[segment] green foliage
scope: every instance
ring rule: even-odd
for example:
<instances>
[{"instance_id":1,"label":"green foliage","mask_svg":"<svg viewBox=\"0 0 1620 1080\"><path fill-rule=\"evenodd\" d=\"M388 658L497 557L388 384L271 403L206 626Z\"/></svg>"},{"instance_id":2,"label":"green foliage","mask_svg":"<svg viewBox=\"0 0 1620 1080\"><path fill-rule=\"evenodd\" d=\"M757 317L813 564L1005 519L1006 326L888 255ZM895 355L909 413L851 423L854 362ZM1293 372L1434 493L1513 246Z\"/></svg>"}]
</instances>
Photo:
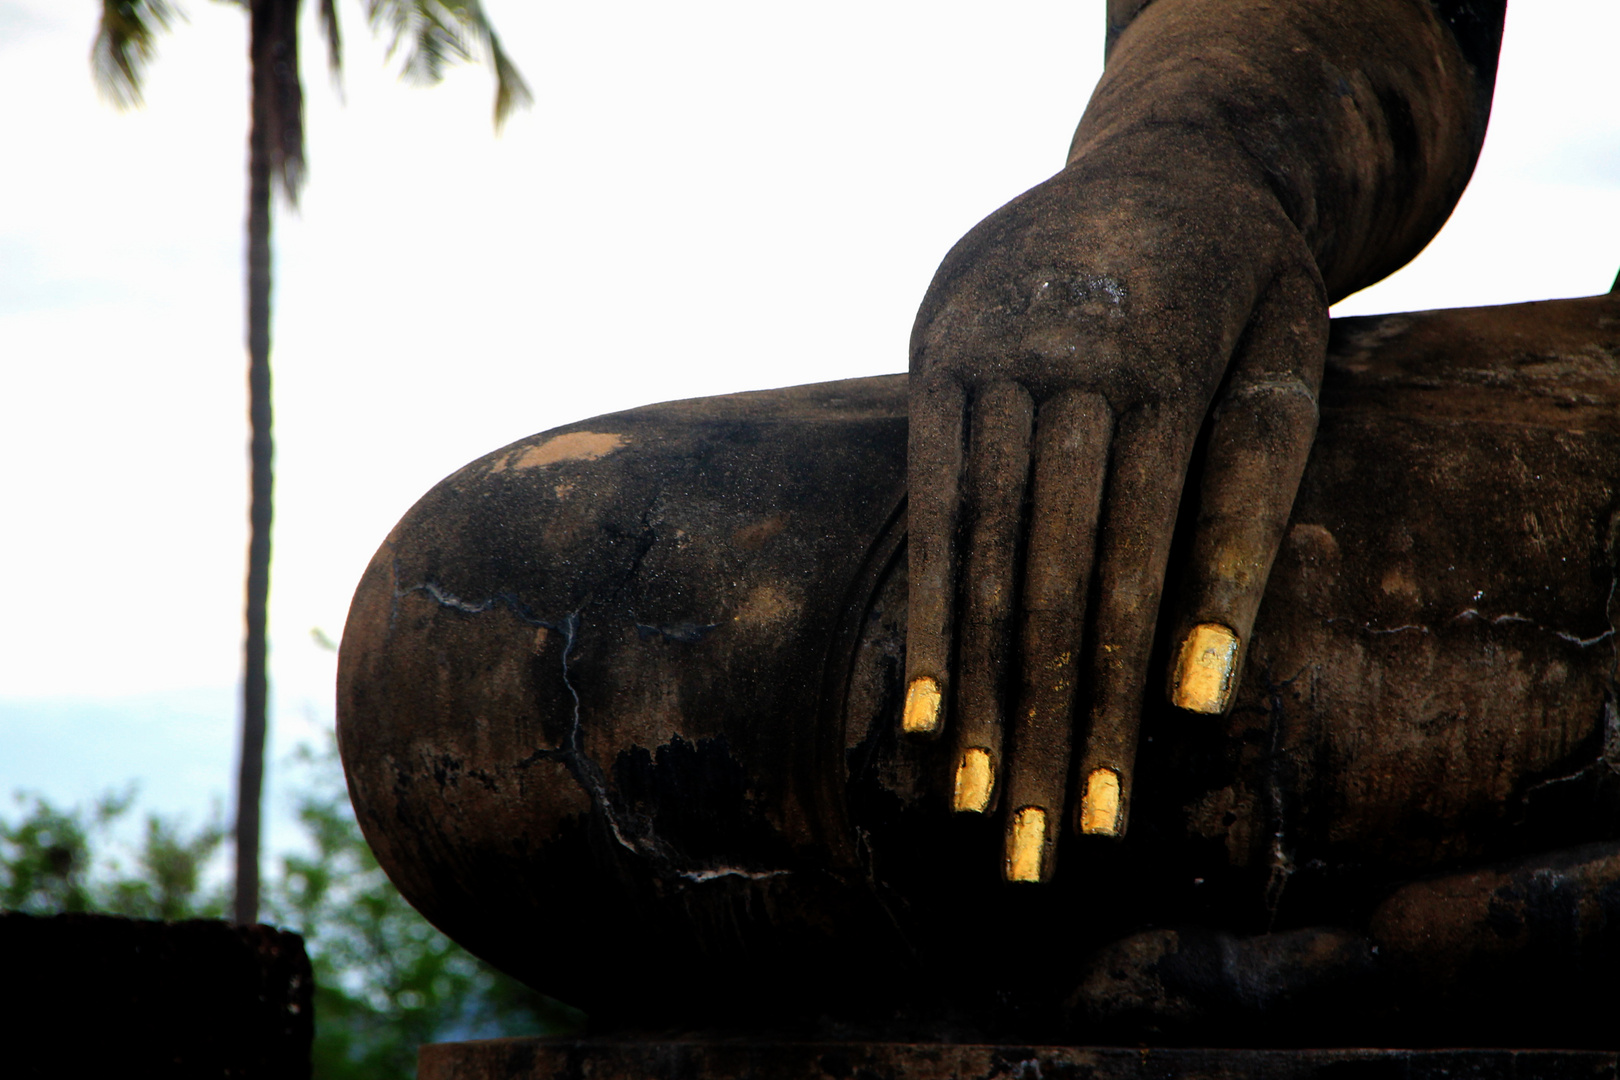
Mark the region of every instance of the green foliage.
<instances>
[{"instance_id":1,"label":"green foliage","mask_svg":"<svg viewBox=\"0 0 1620 1080\"><path fill-rule=\"evenodd\" d=\"M321 1080L413 1078L417 1045L426 1042L510 1035L552 1034L580 1029L582 1014L528 989L462 950L427 923L388 882L355 824L333 750L318 754L304 747L294 761L308 778L295 800L298 819L308 843L308 853L285 857L267 887L267 919L303 934L316 976L314 1075ZM217 818L192 831L180 820L148 815L138 844L121 844L113 833L133 810L134 787L102 797L88 808L59 809L38 796L16 796L22 814L15 824L0 817L0 908L39 914L92 911L159 919L220 917L226 909L226 892L203 873L227 834Z\"/></svg>"},{"instance_id":2,"label":"green foliage","mask_svg":"<svg viewBox=\"0 0 1620 1080\"><path fill-rule=\"evenodd\" d=\"M390 57L403 47L405 51L403 76L422 85L437 84L450 64L474 61L477 46L485 53L496 78L494 120L498 129L514 109L532 103L532 93L503 47L479 0L365 0L367 18L374 32L388 36Z\"/></svg>"},{"instance_id":3,"label":"green foliage","mask_svg":"<svg viewBox=\"0 0 1620 1080\"><path fill-rule=\"evenodd\" d=\"M225 833L217 818L190 835L181 821L148 815L143 838L127 871L111 838L112 830L133 806L135 790L132 786L121 793L104 795L87 810L60 811L39 796L16 796L27 812L16 826L0 819L0 908L37 914L95 911L140 918L173 919L220 916L226 907L222 889L203 885L202 869L220 846Z\"/></svg>"},{"instance_id":4,"label":"green foliage","mask_svg":"<svg viewBox=\"0 0 1620 1080\"><path fill-rule=\"evenodd\" d=\"M179 16L178 10L164 0L102 0L102 9L91 57L97 85L119 106L139 105L141 101L140 87L145 67L156 54L156 37Z\"/></svg>"}]
</instances>

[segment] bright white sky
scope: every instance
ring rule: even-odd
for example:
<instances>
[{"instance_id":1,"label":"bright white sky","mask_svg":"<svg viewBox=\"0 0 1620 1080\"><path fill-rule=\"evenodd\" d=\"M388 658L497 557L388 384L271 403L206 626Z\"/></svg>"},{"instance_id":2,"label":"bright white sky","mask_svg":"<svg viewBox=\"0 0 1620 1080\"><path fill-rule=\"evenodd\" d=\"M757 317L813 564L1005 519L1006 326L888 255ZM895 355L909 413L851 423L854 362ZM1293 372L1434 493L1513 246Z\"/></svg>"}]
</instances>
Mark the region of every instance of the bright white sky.
<instances>
[{"instance_id":1,"label":"bright white sky","mask_svg":"<svg viewBox=\"0 0 1620 1080\"><path fill-rule=\"evenodd\" d=\"M311 643L312 626L339 635L353 583L390 526L431 484L475 456L540 429L644 402L903 370L911 317L939 257L976 220L1055 170L1101 65L1102 0L826 0L816 3L485 0L495 25L535 91L536 105L493 136L487 68L462 69L434 90L403 86L366 30L358 1L345 0L345 93L332 90L314 18L305 18L304 67L311 175L301 212L277 216L274 339L278 475L272 622L276 756L330 725L333 658ZM162 40L143 109L122 114L96 98L87 61L97 6L93 0L0 0L0 507L0 563L10 568L0 635L0 794L27 787L68 803L139 777L148 807L199 815L232 792L245 527L245 426L242 276L246 117L245 17L238 6L189 0L189 20ZM1613 108L1620 5L1610 0L1518 0L1511 8L1491 133L1472 187L1445 232L1408 270L1338 306L1338 315L1603 293L1620 267L1620 113Z\"/></svg>"}]
</instances>

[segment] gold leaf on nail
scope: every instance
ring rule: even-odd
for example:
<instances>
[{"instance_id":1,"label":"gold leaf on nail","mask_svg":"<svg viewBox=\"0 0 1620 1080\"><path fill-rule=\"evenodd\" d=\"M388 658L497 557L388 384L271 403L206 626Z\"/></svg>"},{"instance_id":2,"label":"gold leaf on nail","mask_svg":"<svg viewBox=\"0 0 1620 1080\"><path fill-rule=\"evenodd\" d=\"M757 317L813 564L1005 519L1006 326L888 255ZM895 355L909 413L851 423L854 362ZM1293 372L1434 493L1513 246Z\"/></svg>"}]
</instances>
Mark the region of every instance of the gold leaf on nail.
<instances>
[{"instance_id":1,"label":"gold leaf on nail","mask_svg":"<svg viewBox=\"0 0 1620 1080\"><path fill-rule=\"evenodd\" d=\"M1207 715L1217 715L1225 711L1232 690L1239 644L1237 635L1225 626L1213 623L1205 623L1194 627L1183 641L1177 659L1172 700L1177 707Z\"/></svg>"},{"instance_id":2,"label":"gold leaf on nail","mask_svg":"<svg viewBox=\"0 0 1620 1080\"><path fill-rule=\"evenodd\" d=\"M1005 874L1007 880L1015 882L1038 882L1042 880L1042 867L1045 844L1047 815L1043 807L1031 806L1020 809L1015 817L1008 837Z\"/></svg>"},{"instance_id":3,"label":"gold leaf on nail","mask_svg":"<svg viewBox=\"0 0 1620 1080\"><path fill-rule=\"evenodd\" d=\"M964 751L959 760L955 777L953 808L958 812L984 813L989 805L994 780L990 756L986 749L974 747Z\"/></svg>"},{"instance_id":4,"label":"gold leaf on nail","mask_svg":"<svg viewBox=\"0 0 1620 1080\"><path fill-rule=\"evenodd\" d=\"M907 691L902 719L902 730L909 734L931 734L938 730L940 721L941 694L938 682L930 676L920 676L912 680Z\"/></svg>"},{"instance_id":5,"label":"gold leaf on nail","mask_svg":"<svg viewBox=\"0 0 1620 1080\"><path fill-rule=\"evenodd\" d=\"M1092 771L1087 778L1080 816L1080 829L1084 835L1119 836L1120 787L1119 776L1113 769L1099 768Z\"/></svg>"}]
</instances>

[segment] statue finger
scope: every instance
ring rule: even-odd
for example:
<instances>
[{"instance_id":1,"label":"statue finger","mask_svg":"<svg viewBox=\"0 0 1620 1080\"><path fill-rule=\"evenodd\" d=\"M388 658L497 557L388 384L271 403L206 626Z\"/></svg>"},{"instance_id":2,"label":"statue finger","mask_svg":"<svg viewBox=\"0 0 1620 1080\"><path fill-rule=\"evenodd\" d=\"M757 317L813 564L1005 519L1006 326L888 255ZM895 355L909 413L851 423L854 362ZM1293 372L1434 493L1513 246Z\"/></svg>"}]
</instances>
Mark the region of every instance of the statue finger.
<instances>
[{"instance_id":1,"label":"statue finger","mask_svg":"<svg viewBox=\"0 0 1620 1080\"><path fill-rule=\"evenodd\" d=\"M1083 834L1122 837L1128 818L1145 683L1170 545L1196 422L1162 407L1148 406L1119 418L1114 436L1104 516L1099 530L1094 629L1091 645L1091 702L1078 775L1077 829Z\"/></svg>"},{"instance_id":2,"label":"statue finger","mask_svg":"<svg viewBox=\"0 0 1620 1080\"><path fill-rule=\"evenodd\" d=\"M968 473L969 522L954 696L956 752L954 756L953 810L985 813L995 807L1003 746L1003 714L1006 676L1012 655L1012 622L1021 525L1033 425L1033 404L1027 390L1011 382L996 382L979 389L971 408Z\"/></svg>"},{"instance_id":3,"label":"statue finger","mask_svg":"<svg viewBox=\"0 0 1620 1080\"><path fill-rule=\"evenodd\" d=\"M1316 397L1296 378L1233 386L1217 413L1201 485L1200 506L1189 559L1186 583L1178 600L1168 672L1168 697L1173 705L1197 713L1217 716L1229 710L1259 604L1283 535L1316 430Z\"/></svg>"},{"instance_id":4,"label":"statue finger","mask_svg":"<svg viewBox=\"0 0 1620 1080\"><path fill-rule=\"evenodd\" d=\"M962 387L950 378L927 379L923 374L914 374L910 400L908 460L908 573L909 579L906 678L907 689L902 721L903 731L914 736L935 736L942 729L955 615L957 542L963 473L966 396Z\"/></svg>"},{"instance_id":5,"label":"statue finger","mask_svg":"<svg viewBox=\"0 0 1620 1080\"><path fill-rule=\"evenodd\" d=\"M1077 678L1088 585L1092 575L1097 525L1113 426L1112 412L1101 395L1070 390L1041 403L1034 438L1032 509L1027 543L1019 643L1022 678L1010 733L1006 785L1008 809L1004 875L1010 881L1046 881L1053 873L1071 763Z\"/></svg>"},{"instance_id":6,"label":"statue finger","mask_svg":"<svg viewBox=\"0 0 1620 1080\"><path fill-rule=\"evenodd\" d=\"M1256 310L1217 403L1200 481L1199 506L1184 583L1175 602L1166 690L1172 704L1196 713L1219 716L1230 708L1246 649L1275 555L1280 546L1317 428L1317 395L1325 353L1327 324L1323 299L1309 295L1313 283L1306 275L1290 288L1276 288Z\"/></svg>"}]
</instances>

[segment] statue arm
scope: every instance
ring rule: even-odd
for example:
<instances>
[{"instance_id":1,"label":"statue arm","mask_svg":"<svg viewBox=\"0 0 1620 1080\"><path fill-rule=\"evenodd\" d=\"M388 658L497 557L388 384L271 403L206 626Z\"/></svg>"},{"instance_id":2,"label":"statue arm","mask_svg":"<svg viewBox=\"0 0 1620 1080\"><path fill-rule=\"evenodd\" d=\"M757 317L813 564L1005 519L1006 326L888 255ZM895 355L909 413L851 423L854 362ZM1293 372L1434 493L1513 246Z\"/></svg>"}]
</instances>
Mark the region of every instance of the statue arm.
<instances>
[{"instance_id":1,"label":"statue arm","mask_svg":"<svg viewBox=\"0 0 1620 1080\"><path fill-rule=\"evenodd\" d=\"M1171 702L1194 713L1224 713L1315 431L1330 302L1388 275L1418 252L1445 221L1470 176L1484 135L1502 6L1460 31L1426 0L1330 0L1295 4L1153 0L1119 34L1062 171L978 224L945 258L920 307L912 340L907 731L953 740L954 809L977 814L1006 808L1006 876L1017 881L1049 878L1065 813L1081 833L1121 837L1127 825L1139 725L1177 516L1190 527L1180 583L1165 609Z\"/></svg>"}]
</instances>

